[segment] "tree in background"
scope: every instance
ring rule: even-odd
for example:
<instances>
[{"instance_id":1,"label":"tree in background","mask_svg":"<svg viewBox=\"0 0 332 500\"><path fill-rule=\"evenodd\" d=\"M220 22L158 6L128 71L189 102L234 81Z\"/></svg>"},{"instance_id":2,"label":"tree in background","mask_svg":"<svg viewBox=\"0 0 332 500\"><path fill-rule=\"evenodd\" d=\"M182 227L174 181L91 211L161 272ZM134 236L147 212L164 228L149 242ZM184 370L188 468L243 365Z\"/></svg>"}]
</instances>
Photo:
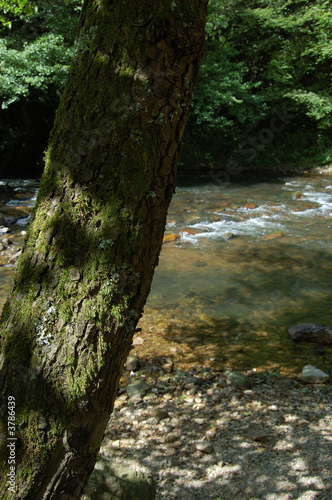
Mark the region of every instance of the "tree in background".
<instances>
[{"instance_id":1,"label":"tree in background","mask_svg":"<svg viewBox=\"0 0 332 500\"><path fill-rule=\"evenodd\" d=\"M229 159L238 160L244 167L252 169L256 165L268 167L279 165L300 164L304 161L331 162L330 138L332 110L331 86L332 28L332 2L323 0L312 2L305 0L279 0L272 2L268 0L233 1L210 0L205 54L196 88L192 112L188 125L182 160L190 164L208 163L225 165ZM266 132L265 136L261 131L268 129L273 118L284 113L297 118L280 121L278 127L283 133Z\"/></svg>"},{"instance_id":2,"label":"tree in background","mask_svg":"<svg viewBox=\"0 0 332 500\"><path fill-rule=\"evenodd\" d=\"M29 233L17 267L12 291L4 307L1 322L0 392L1 396L1 498L43 499L78 498L93 468L114 401L123 364L128 354L137 322L142 313L161 248L168 206L175 188L176 164L202 52L207 1L167 2L163 0L143 0L126 2L122 0L85 0L81 16L77 48L69 80L61 99L48 149L46 164ZM15 400L16 467L15 492L8 488L8 406Z\"/></svg>"},{"instance_id":3,"label":"tree in background","mask_svg":"<svg viewBox=\"0 0 332 500\"><path fill-rule=\"evenodd\" d=\"M21 1L4 1L0 13L0 171L0 175L11 176L13 171L23 176L29 176L29 168L33 175L42 172L43 165L42 160L48 137L53 124L55 111L59 103L59 95L63 90L69 71L70 63L74 53L78 18L82 2L78 0L41 0L37 2Z\"/></svg>"},{"instance_id":4,"label":"tree in background","mask_svg":"<svg viewBox=\"0 0 332 500\"><path fill-rule=\"evenodd\" d=\"M332 4L330 0L277 0L272 2L268 0L210 0L209 5L205 52L183 147L181 163L189 172L201 164L224 167L233 160L244 168L252 170L257 166L269 169L281 165L287 166L331 162L331 58ZM58 102L57 92L62 92L74 48L76 20L81 0L40 0L31 4L28 0L10 1L11 6L21 4L21 10L13 9L2 16L4 25L0 31L0 94L3 108L0 112L0 173L10 174L13 168L21 167L21 175L28 175L27 170L40 161ZM283 133L261 132L270 127L270 121L284 112L297 117L276 126Z\"/></svg>"}]
</instances>

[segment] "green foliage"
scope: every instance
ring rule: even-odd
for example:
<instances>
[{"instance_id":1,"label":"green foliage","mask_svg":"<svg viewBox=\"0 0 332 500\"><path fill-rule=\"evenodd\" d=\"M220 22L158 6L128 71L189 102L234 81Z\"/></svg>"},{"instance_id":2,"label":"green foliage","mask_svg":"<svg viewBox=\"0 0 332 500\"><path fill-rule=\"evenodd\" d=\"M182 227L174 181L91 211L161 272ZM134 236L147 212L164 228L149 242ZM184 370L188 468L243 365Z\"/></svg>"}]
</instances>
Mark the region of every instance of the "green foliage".
<instances>
[{"instance_id":1,"label":"green foliage","mask_svg":"<svg viewBox=\"0 0 332 500\"><path fill-rule=\"evenodd\" d=\"M285 131L256 157L255 162L272 164L298 162L304 157L322 155L322 151L327 148L328 132L332 123L331 70L332 43L330 34L332 30L331 1L319 0L313 3L306 0L251 0L247 1L241 0L210 0L210 8L207 26L206 48L184 146L182 160L187 163L197 163L202 162L223 163L236 155L242 143L268 125L275 109L287 111L296 115L295 124L287 127Z\"/></svg>"},{"instance_id":2,"label":"green foliage","mask_svg":"<svg viewBox=\"0 0 332 500\"><path fill-rule=\"evenodd\" d=\"M15 2L8 2L7 9L3 8L6 21L2 22L3 26L0 30L0 92L2 109L19 100L37 90L41 99L51 86L62 89L68 75L71 59L73 54L77 17L81 2L77 0L70 0L66 2L59 0L51 3L46 0L42 0L35 6L25 0Z\"/></svg>"},{"instance_id":3,"label":"green foliage","mask_svg":"<svg viewBox=\"0 0 332 500\"><path fill-rule=\"evenodd\" d=\"M31 0L7 1L1 3L0 12L0 174L6 176L15 174L24 175L39 175L43 165L42 159L46 144L54 119L55 110L59 102L59 97L68 75L76 38L78 18L81 6L81 0Z\"/></svg>"},{"instance_id":4,"label":"green foliage","mask_svg":"<svg viewBox=\"0 0 332 500\"><path fill-rule=\"evenodd\" d=\"M273 8L268 0L262 0L258 2L250 2L244 10L240 11L241 21L237 35L236 45L240 48L244 58L248 57L251 78L262 80L261 88L265 98L275 100L286 99L290 101L292 108L318 121L321 128L331 126L331 71L332 41L330 35L332 31L332 20L331 3L324 0L319 0L314 3L302 0L293 1L279 0L273 3Z\"/></svg>"},{"instance_id":5,"label":"green foliage","mask_svg":"<svg viewBox=\"0 0 332 500\"><path fill-rule=\"evenodd\" d=\"M205 123L207 127L216 128L223 128L226 135L236 137L237 132L234 128L234 121L235 119L244 124L250 123L258 112L262 117L262 112L265 107L263 100L255 94L255 89L260 85L245 80L246 69L244 62L232 62L231 59L235 53L231 48L222 46L216 42L208 43L208 49L201 66L200 75L200 81L196 96L193 113L196 117L196 121L198 125Z\"/></svg>"},{"instance_id":6,"label":"green foliage","mask_svg":"<svg viewBox=\"0 0 332 500\"><path fill-rule=\"evenodd\" d=\"M19 18L23 18L31 15L34 11L34 7L33 3L28 0L2 0L2 4L0 7L0 24L7 27L11 28L12 23L11 19Z\"/></svg>"},{"instance_id":7,"label":"green foliage","mask_svg":"<svg viewBox=\"0 0 332 500\"><path fill-rule=\"evenodd\" d=\"M4 39L0 39L0 56L1 62L0 85L0 90L2 101L1 106L3 110L15 101L19 101L23 97L28 97L32 88L46 93L48 89L52 84L59 88L63 87L67 77L69 69L69 65L73 52L72 48L65 47L63 37L59 35L48 34L29 43L24 41L22 50L12 49L8 47L8 42Z\"/></svg>"},{"instance_id":8,"label":"green foliage","mask_svg":"<svg viewBox=\"0 0 332 500\"><path fill-rule=\"evenodd\" d=\"M306 0L210 0L208 20L206 28L206 47L184 142L181 161L190 167L194 164L224 164L237 158L242 144L268 126L276 109L296 115L296 119L266 147L257 150L252 164L272 165L301 162L305 158L322 162L331 161L328 147L332 118L331 75L332 41L332 2L325 0L310 1ZM0 8L0 101L3 110L18 116L21 112L25 118L19 120L26 128L31 106L37 108L39 103L48 103L48 124L58 102L56 91L61 92L67 77L75 43L81 0L5 0ZM0 149L12 144L13 152L17 149L13 136L20 143L29 141L22 132L16 132L15 126L0 113ZM39 114L46 114L43 108ZM11 129L11 136L5 131Z\"/></svg>"}]
</instances>

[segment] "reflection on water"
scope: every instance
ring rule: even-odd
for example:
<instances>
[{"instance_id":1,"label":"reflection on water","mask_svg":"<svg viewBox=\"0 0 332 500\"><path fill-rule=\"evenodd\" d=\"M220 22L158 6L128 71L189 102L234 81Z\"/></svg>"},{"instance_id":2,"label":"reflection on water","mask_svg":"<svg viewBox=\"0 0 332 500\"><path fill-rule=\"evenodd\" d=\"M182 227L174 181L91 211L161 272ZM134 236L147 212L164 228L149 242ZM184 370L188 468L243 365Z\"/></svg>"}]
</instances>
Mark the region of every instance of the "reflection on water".
<instances>
[{"instance_id":1,"label":"reflection on water","mask_svg":"<svg viewBox=\"0 0 332 500\"><path fill-rule=\"evenodd\" d=\"M331 349L326 348L323 357L315 354L312 346L293 346L286 333L286 327L299 322L313 322L331 326L331 295L332 269L331 256L332 176L313 175L275 180L235 183L219 186L204 178L197 181L181 181L169 210L166 234L177 235L176 241L164 243L159 264L141 324L144 330L153 332L156 343L161 338L188 346L205 356L212 356L226 365L234 367L277 366L286 370L297 369L307 362L327 370L332 368ZM1 238L10 237L17 246L22 244L23 234L29 220L24 211L34 203L37 185L30 181L15 181L15 195L8 199L1 210L8 215L10 209L16 210L17 220ZM1 261L0 274L0 301L2 305L9 290L13 266L8 266L8 261Z\"/></svg>"}]
</instances>

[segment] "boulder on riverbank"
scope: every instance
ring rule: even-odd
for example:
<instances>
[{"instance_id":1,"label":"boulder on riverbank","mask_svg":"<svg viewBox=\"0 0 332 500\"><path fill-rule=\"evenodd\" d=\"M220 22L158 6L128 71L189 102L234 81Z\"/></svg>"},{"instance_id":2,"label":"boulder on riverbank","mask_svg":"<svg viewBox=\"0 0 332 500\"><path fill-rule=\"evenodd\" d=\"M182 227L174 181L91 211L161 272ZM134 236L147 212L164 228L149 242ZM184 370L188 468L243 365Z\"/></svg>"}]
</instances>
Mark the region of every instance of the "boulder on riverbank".
<instances>
[{"instance_id":1,"label":"boulder on riverbank","mask_svg":"<svg viewBox=\"0 0 332 500\"><path fill-rule=\"evenodd\" d=\"M251 383L250 379L246 376L239 372L234 371L232 372L226 372L226 379L229 384L238 389L244 390L246 389L250 389L252 384Z\"/></svg>"},{"instance_id":2,"label":"boulder on riverbank","mask_svg":"<svg viewBox=\"0 0 332 500\"><path fill-rule=\"evenodd\" d=\"M322 325L311 323L299 323L301 324L294 325L288 328L287 331L290 338L296 343L301 342L311 342L316 343L321 345L332 346L332 328L322 326Z\"/></svg>"},{"instance_id":3,"label":"boulder on riverbank","mask_svg":"<svg viewBox=\"0 0 332 500\"><path fill-rule=\"evenodd\" d=\"M306 365L303 369L302 374L302 378L304 382L311 383L319 383L328 381L329 377L330 376L322 371L322 370L318 369L314 366L310 365Z\"/></svg>"},{"instance_id":4,"label":"boulder on riverbank","mask_svg":"<svg viewBox=\"0 0 332 500\"><path fill-rule=\"evenodd\" d=\"M82 498L84 500L108 499L109 500L154 500L156 495L156 485L154 480L149 475L126 468L118 465L114 466L111 461L103 459L99 459L92 474Z\"/></svg>"}]
</instances>

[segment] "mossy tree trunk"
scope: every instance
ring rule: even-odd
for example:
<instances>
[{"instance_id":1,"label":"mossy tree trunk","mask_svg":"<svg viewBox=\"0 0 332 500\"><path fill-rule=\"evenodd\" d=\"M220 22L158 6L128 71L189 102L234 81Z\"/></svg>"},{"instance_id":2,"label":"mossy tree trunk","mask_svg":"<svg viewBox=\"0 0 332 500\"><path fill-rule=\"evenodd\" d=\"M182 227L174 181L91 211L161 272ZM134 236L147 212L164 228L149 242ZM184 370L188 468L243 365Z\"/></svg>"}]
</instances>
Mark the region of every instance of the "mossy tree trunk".
<instances>
[{"instance_id":1,"label":"mossy tree trunk","mask_svg":"<svg viewBox=\"0 0 332 500\"><path fill-rule=\"evenodd\" d=\"M177 159L202 51L207 0L187 0L183 2L167 0L85 0L81 16L77 49L69 81L61 100L46 156L46 166L26 243L16 271L12 291L3 310L1 328L0 388L1 392L1 498L39 499L78 498L92 470L113 405L124 361L128 354L137 322L142 313L161 248L168 206L173 194ZM13 448L15 457L15 487L11 488L9 456ZM15 422L10 418L10 435L8 429L8 417L15 411ZM14 422L16 442L8 439L13 431Z\"/></svg>"}]
</instances>

